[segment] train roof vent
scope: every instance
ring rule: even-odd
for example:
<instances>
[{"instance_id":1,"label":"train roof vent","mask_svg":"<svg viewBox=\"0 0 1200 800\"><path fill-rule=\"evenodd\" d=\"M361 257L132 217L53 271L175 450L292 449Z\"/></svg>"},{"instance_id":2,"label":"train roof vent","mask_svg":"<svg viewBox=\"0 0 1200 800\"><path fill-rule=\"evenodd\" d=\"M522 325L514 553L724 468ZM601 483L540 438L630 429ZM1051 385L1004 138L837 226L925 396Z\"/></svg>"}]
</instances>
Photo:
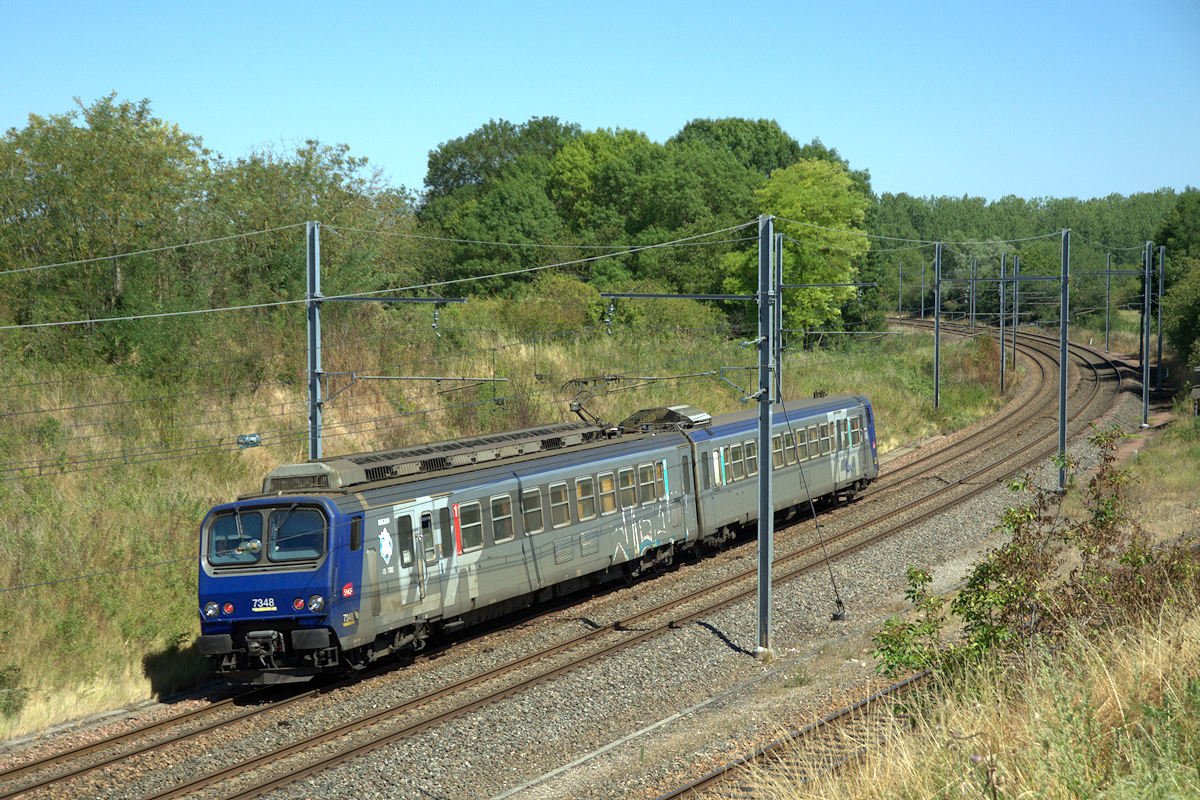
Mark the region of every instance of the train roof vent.
<instances>
[{"instance_id":1,"label":"train roof vent","mask_svg":"<svg viewBox=\"0 0 1200 800\"><path fill-rule=\"evenodd\" d=\"M707 413L686 405L644 409L635 413L619 424L619 429L630 432L647 432L669 430L682 430L708 427L713 418Z\"/></svg>"},{"instance_id":2,"label":"train roof vent","mask_svg":"<svg viewBox=\"0 0 1200 800\"><path fill-rule=\"evenodd\" d=\"M341 456L275 469L264 482L264 493L300 488L302 476L314 476L312 488L336 489L364 483L396 479L569 447L606 437L607 428L580 422L566 422L513 431L464 438L399 449Z\"/></svg>"}]
</instances>

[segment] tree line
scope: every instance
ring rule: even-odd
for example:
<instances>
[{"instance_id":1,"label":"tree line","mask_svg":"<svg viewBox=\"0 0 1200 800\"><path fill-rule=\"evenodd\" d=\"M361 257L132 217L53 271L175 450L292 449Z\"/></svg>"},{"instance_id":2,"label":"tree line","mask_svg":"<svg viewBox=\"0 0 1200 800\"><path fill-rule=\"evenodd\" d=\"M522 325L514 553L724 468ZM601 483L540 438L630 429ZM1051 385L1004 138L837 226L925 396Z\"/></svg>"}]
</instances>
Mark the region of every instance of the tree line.
<instances>
[{"instance_id":1,"label":"tree line","mask_svg":"<svg viewBox=\"0 0 1200 800\"><path fill-rule=\"evenodd\" d=\"M663 143L623 127L588 131L550 116L517 123L497 119L431 150L422 191L396 186L346 146L308 141L288 151L263 150L232 158L208 151L201 138L153 115L149 101L123 101L115 95L8 130L0 142L0 264L7 271L82 260L84 264L0 275L11 286L0 294L0 324L19 325L269 302L304 297L304 240L298 229L227 239L316 219L336 230L321 240L326 295L460 280L434 290L442 295L523 297L532 290L530 274L486 277L570 261L564 271L591 291L661 291L700 294L749 292L755 287L754 228L738 228L761 214L773 214L785 236L785 282L879 282L880 292L817 288L786 295L786 324L801 329L873 327L894 304L898 264L905 262L906 275L932 253L903 240L972 242L947 249L947 270L960 269L972 259L992 265L1002 252L1021 256L1026 271L1056 270L1058 240L1032 238L1068 227L1078 234L1072 259L1101 265L1106 246L1127 248L1149 239L1168 246L1168 332L1178 350L1197 359L1200 308L1200 192L1166 190L1093 199L925 197L873 192L868 169L857 168L817 138L803 145L770 119L695 119ZM28 358L104 358L115 363L151 364L191 347L211 323L186 317L177 325L97 325L79 333L49 329L21 332L17 350ZM619 246L638 247L677 241L681 246L650 248L616 258L594 258ZM730 304L721 310L734 322L752 311ZM1138 250L1119 250L1118 265L1137 262Z\"/></svg>"}]
</instances>

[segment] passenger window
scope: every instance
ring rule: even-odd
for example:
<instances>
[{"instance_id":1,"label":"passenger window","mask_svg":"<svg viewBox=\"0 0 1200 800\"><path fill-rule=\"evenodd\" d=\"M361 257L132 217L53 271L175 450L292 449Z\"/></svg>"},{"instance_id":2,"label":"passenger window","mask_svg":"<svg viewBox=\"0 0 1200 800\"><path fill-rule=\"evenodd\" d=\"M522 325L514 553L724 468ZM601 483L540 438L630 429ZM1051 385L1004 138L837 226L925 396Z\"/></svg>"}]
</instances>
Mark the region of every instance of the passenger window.
<instances>
[{"instance_id":1,"label":"passenger window","mask_svg":"<svg viewBox=\"0 0 1200 800\"><path fill-rule=\"evenodd\" d=\"M741 444L735 444L730 447L729 452L729 466L733 481L741 480L745 476L743 460L743 449Z\"/></svg>"},{"instance_id":2,"label":"passenger window","mask_svg":"<svg viewBox=\"0 0 1200 800\"><path fill-rule=\"evenodd\" d=\"M850 446L855 448L861 445L862 441L862 431L860 418L856 417L850 419Z\"/></svg>"},{"instance_id":3,"label":"passenger window","mask_svg":"<svg viewBox=\"0 0 1200 800\"><path fill-rule=\"evenodd\" d=\"M774 469L778 469L784 466L783 444L782 436L777 434L772 437L772 465Z\"/></svg>"},{"instance_id":4,"label":"passenger window","mask_svg":"<svg viewBox=\"0 0 1200 800\"><path fill-rule=\"evenodd\" d=\"M638 466L639 480L639 492L642 504L646 504L652 502L656 499L655 489L654 472L653 464L646 464Z\"/></svg>"},{"instance_id":5,"label":"passenger window","mask_svg":"<svg viewBox=\"0 0 1200 800\"><path fill-rule=\"evenodd\" d=\"M802 428L796 431L796 450L798 461L805 461L808 457L808 453L805 430Z\"/></svg>"},{"instance_id":6,"label":"passenger window","mask_svg":"<svg viewBox=\"0 0 1200 800\"><path fill-rule=\"evenodd\" d=\"M549 490L552 527L557 528L570 524L569 509L569 503L566 483L550 484Z\"/></svg>"},{"instance_id":7,"label":"passenger window","mask_svg":"<svg viewBox=\"0 0 1200 800\"><path fill-rule=\"evenodd\" d=\"M522 491L522 506L524 530L526 534L535 534L541 532L544 528L542 504L542 499L539 488Z\"/></svg>"},{"instance_id":8,"label":"passenger window","mask_svg":"<svg viewBox=\"0 0 1200 800\"><path fill-rule=\"evenodd\" d=\"M617 510L617 501L614 474L610 472L601 474L598 478L600 495L600 513L604 515L612 513Z\"/></svg>"},{"instance_id":9,"label":"passenger window","mask_svg":"<svg viewBox=\"0 0 1200 800\"><path fill-rule=\"evenodd\" d=\"M666 499L667 495L665 478L664 465L661 461L655 463L655 487L657 499Z\"/></svg>"},{"instance_id":10,"label":"passenger window","mask_svg":"<svg viewBox=\"0 0 1200 800\"><path fill-rule=\"evenodd\" d=\"M481 506L479 501L460 505L460 528L463 551L468 552L482 548L483 544L483 532Z\"/></svg>"},{"instance_id":11,"label":"passenger window","mask_svg":"<svg viewBox=\"0 0 1200 800\"><path fill-rule=\"evenodd\" d=\"M455 545L449 507L443 507L439 509L439 523L441 538L441 554L443 558L448 557L455 552Z\"/></svg>"},{"instance_id":12,"label":"passenger window","mask_svg":"<svg viewBox=\"0 0 1200 800\"><path fill-rule=\"evenodd\" d=\"M815 458L819 453L819 440L818 426L814 425L808 427L808 450L810 458Z\"/></svg>"},{"instance_id":13,"label":"passenger window","mask_svg":"<svg viewBox=\"0 0 1200 800\"><path fill-rule=\"evenodd\" d=\"M492 522L493 542L498 543L514 539L514 528L512 516L512 506L510 494L499 495L490 499L490 506Z\"/></svg>"},{"instance_id":14,"label":"passenger window","mask_svg":"<svg viewBox=\"0 0 1200 800\"><path fill-rule=\"evenodd\" d=\"M746 474L748 477L758 475L757 442L753 441L744 442L745 464Z\"/></svg>"},{"instance_id":15,"label":"passenger window","mask_svg":"<svg viewBox=\"0 0 1200 800\"><path fill-rule=\"evenodd\" d=\"M637 495L634 471L632 468L625 468L618 471L620 490L620 498L622 508L634 508L637 504Z\"/></svg>"},{"instance_id":16,"label":"passenger window","mask_svg":"<svg viewBox=\"0 0 1200 800\"><path fill-rule=\"evenodd\" d=\"M412 525L410 517L406 515L396 518L397 528L397 538L398 542L401 566L406 567L411 567L414 562Z\"/></svg>"},{"instance_id":17,"label":"passenger window","mask_svg":"<svg viewBox=\"0 0 1200 800\"><path fill-rule=\"evenodd\" d=\"M788 431L783 435L784 451L784 457L787 465L791 465L796 463L796 453L794 436L792 431Z\"/></svg>"},{"instance_id":18,"label":"passenger window","mask_svg":"<svg viewBox=\"0 0 1200 800\"><path fill-rule=\"evenodd\" d=\"M576 480L577 517L581 522L592 519L596 516L595 495L595 489L593 479L589 477Z\"/></svg>"},{"instance_id":19,"label":"passenger window","mask_svg":"<svg viewBox=\"0 0 1200 800\"><path fill-rule=\"evenodd\" d=\"M821 447L821 454L824 455L829 454L832 450L832 437L829 424L825 423L820 425Z\"/></svg>"},{"instance_id":20,"label":"passenger window","mask_svg":"<svg viewBox=\"0 0 1200 800\"><path fill-rule=\"evenodd\" d=\"M437 559L437 543L433 527L433 518L431 512L423 512L421 515L421 523L422 543L426 563L434 563Z\"/></svg>"}]
</instances>

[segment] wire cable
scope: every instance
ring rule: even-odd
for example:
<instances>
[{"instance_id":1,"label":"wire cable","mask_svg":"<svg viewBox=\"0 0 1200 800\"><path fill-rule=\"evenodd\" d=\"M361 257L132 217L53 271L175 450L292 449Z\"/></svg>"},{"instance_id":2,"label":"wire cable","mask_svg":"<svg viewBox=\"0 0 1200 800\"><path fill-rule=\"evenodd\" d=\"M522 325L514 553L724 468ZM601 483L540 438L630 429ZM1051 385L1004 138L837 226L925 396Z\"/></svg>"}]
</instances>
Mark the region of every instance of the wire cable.
<instances>
[{"instance_id":1,"label":"wire cable","mask_svg":"<svg viewBox=\"0 0 1200 800\"><path fill-rule=\"evenodd\" d=\"M123 253L113 255L93 257L71 261L21 268L0 271L0 275L29 272L68 266L72 266L105 261L111 261L135 256L175 250L254 236L286 230L302 226L307 223L295 223L288 225L246 233L236 234L204 240Z\"/></svg>"}]
</instances>

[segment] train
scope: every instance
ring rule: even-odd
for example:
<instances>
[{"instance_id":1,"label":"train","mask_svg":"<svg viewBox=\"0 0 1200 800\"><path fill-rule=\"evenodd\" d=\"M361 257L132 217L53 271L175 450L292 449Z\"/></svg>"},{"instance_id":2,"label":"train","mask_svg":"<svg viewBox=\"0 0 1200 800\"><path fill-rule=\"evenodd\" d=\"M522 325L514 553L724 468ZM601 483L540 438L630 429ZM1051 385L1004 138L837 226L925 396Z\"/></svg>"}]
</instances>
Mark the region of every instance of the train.
<instances>
[{"instance_id":1,"label":"train","mask_svg":"<svg viewBox=\"0 0 1200 800\"><path fill-rule=\"evenodd\" d=\"M320 673L359 670L391 654L419 652L435 634L452 632L590 585L633 578L669 566L684 554L723 546L758 517L758 474L770 465L775 511L785 511L819 498L851 498L879 475L873 406L865 396L844 395L773 404L770 454L759 454L758 409L713 416L685 405L646 409L613 426L582 420L384 451L337 456L277 467L264 478L261 491L212 508L201 523L198 585L199 653L209 658L215 672L233 681L266 684L309 680Z\"/></svg>"}]
</instances>

